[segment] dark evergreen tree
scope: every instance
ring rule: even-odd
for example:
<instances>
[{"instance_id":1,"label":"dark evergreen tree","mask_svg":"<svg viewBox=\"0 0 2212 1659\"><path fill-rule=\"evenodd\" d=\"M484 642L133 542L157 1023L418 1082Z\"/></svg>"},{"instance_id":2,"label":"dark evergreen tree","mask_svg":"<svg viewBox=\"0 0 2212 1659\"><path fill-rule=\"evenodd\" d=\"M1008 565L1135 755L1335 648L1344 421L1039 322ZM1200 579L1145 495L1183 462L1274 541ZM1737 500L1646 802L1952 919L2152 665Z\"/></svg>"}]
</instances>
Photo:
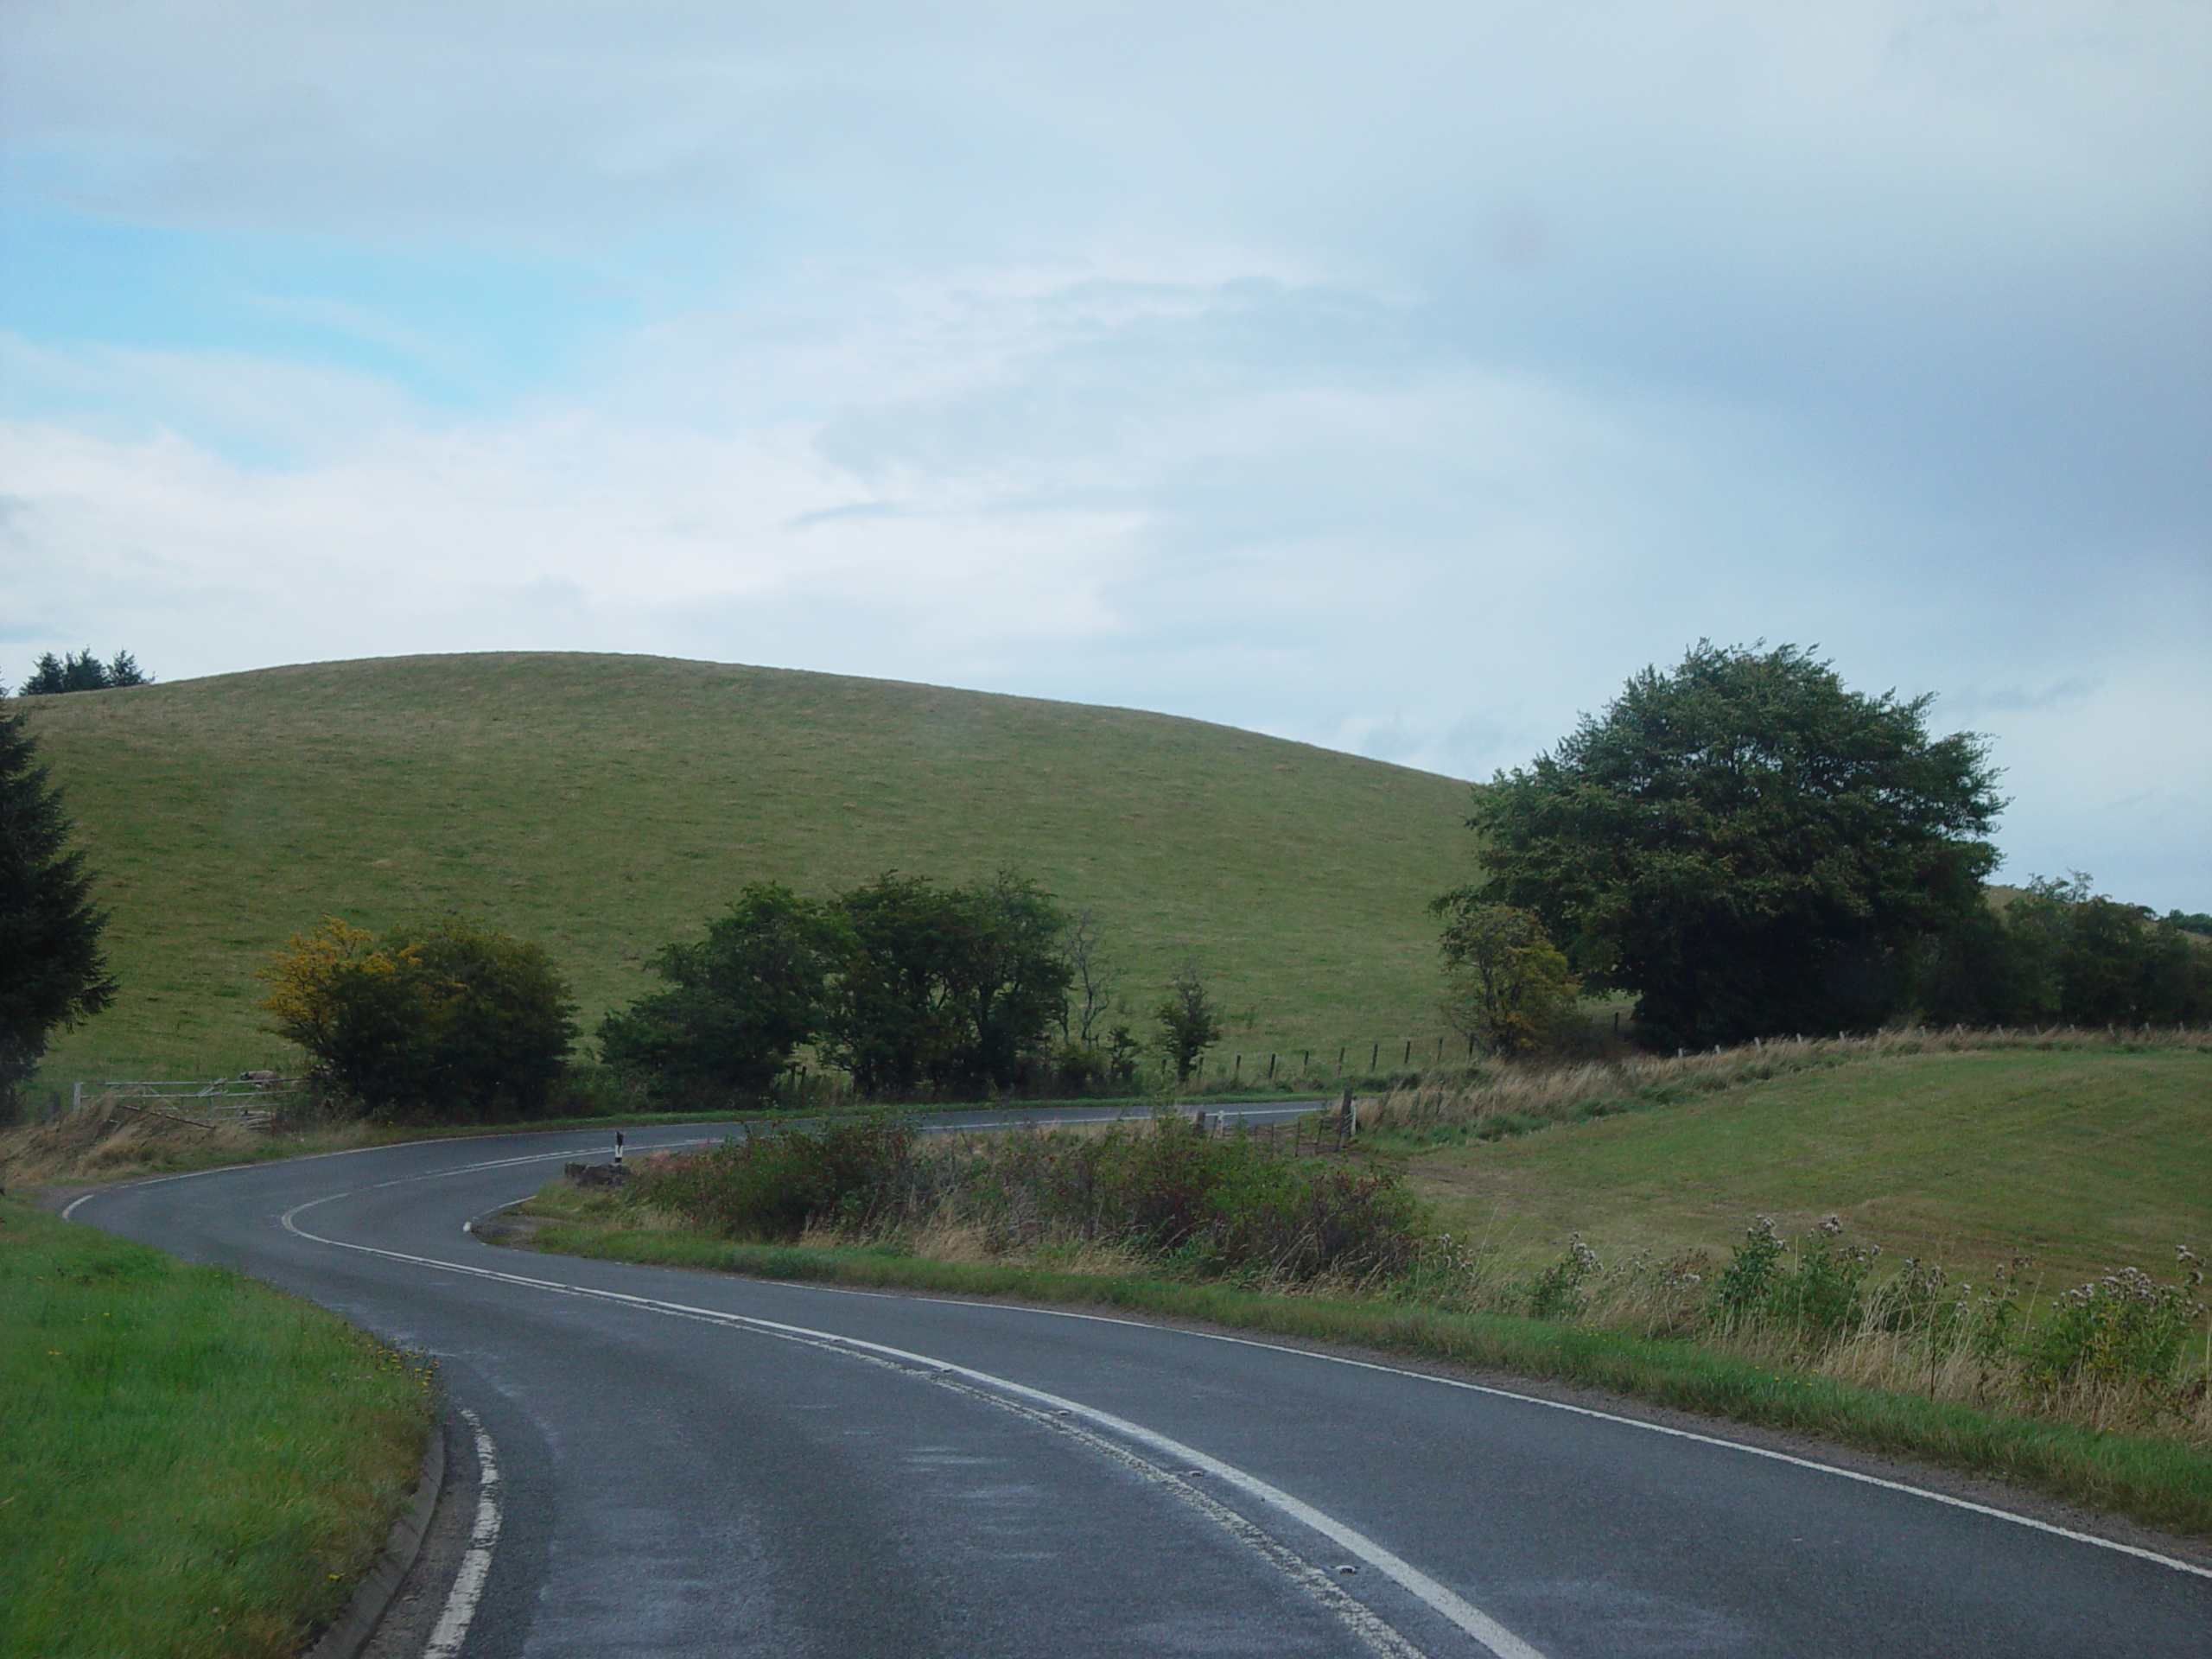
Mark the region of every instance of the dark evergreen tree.
<instances>
[{"instance_id":1,"label":"dark evergreen tree","mask_svg":"<svg viewBox=\"0 0 2212 1659\"><path fill-rule=\"evenodd\" d=\"M13 1116L19 1090L37 1067L50 1033L99 1012L111 1003L117 988L99 946L106 916L93 905L82 852L68 849L72 827L38 758L24 715L0 708L0 1116Z\"/></svg>"},{"instance_id":2,"label":"dark evergreen tree","mask_svg":"<svg viewBox=\"0 0 2212 1659\"><path fill-rule=\"evenodd\" d=\"M152 683L153 677L142 671L130 651L119 651L109 663L100 662L88 647L80 652L67 652L59 658L50 652L42 654L21 690L22 695L48 695L84 690L99 690Z\"/></svg>"}]
</instances>

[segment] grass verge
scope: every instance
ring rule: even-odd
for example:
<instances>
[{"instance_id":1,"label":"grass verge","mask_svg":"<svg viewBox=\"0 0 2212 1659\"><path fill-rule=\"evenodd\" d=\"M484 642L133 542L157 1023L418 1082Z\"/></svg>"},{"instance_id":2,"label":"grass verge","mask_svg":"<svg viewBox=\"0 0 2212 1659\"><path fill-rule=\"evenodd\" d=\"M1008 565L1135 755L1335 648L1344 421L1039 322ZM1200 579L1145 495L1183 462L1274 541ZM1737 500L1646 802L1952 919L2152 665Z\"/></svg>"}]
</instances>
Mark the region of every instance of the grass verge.
<instances>
[{"instance_id":1,"label":"grass verge","mask_svg":"<svg viewBox=\"0 0 2212 1659\"><path fill-rule=\"evenodd\" d=\"M639 1229L575 1213L574 1203L560 1200L525 1242L537 1250L774 1279L1106 1306L1593 1387L1637 1400L2008 1479L2048 1495L2100 1508L2195 1537L2212 1538L2212 1457L2161 1439L2024 1419L1759 1366L1688 1343L1649 1339L1599 1328L1493 1313L1465 1313L1384 1302L1276 1294L1135 1274L1082 1274L1023 1265L943 1262L869 1250L738 1243L679 1229Z\"/></svg>"},{"instance_id":2,"label":"grass verge","mask_svg":"<svg viewBox=\"0 0 2212 1659\"><path fill-rule=\"evenodd\" d=\"M186 1265L152 1249L0 1200L0 1659L130 1658L289 1659L341 1611L410 1491L434 1408L429 1373L332 1315L229 1270Z\"/></svg>"},{"instance_id":3,"label":"grass verge","mask_svg":"<svg viewBox=\"0 0 2212 1659\"><path fill-rule=\"evenodd\" d=\"M1503 1080L1561 1103L1602 1086L1681 1093L1656 1100L1618 1094L1605 1111L1531 1134L1467 1138L1493 1097L1402 1096L1373 1109L1370 1150L1402 1157L1408 1179L1448 1232L1486 1241L1512 1267L1553 1259L1577 1233L1611 1263L1648 1250L1661 1257L1694 1249L1725 1255L1753 1211L1772 1215L1790 1234L1834 1213L1859 1237L1986 1282L1993 1268L2024 1255L2046 1295L2122 1265L2165 1277L2178 1244L2212 1249L2212 1036L2166 1032L2146 1042L2075 1033L2033 1042L1927 1034L1822 1044L1805 1053L1780 1044L1679 1061L1653 1060L1583 1079L1567 1069Z\"/></svg>"}]
</instances>

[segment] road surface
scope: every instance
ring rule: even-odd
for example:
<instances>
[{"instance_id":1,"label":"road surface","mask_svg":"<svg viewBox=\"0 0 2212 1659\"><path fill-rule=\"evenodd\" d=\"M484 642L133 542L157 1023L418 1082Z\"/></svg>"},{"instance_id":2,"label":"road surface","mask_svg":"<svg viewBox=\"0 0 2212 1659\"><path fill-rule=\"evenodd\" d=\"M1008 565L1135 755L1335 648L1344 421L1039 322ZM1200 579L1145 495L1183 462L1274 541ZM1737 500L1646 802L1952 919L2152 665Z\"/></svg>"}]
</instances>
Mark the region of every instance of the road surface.
<instances>
[{"instance_id":1,"label":"road surface","mask_svg":"<svg viewBox=\"0 0 2212 1659\"><path fill-rule=\"evenodd\" d=\"M1057 1659L1157 1655L1646 1659L1655 1656L2212 1657L2212 1571L2177 1553L2102 1541L1729 1438L1370 1363L1083 1313L789 1285L497 1249L464 1228L541 1186L567 1158L607 1155L607 1136L568 1133L420 1143L107 1188L75 1202L73 1217L194 1259L227 1263L294 1290L440 1362L472 1482L458 1510L450 1580L423 1617L432 1653L475 1659L740 1655ZM632 1151L700 1136L687 1128L632 1131Z\"/></svg>"}]
</instances>

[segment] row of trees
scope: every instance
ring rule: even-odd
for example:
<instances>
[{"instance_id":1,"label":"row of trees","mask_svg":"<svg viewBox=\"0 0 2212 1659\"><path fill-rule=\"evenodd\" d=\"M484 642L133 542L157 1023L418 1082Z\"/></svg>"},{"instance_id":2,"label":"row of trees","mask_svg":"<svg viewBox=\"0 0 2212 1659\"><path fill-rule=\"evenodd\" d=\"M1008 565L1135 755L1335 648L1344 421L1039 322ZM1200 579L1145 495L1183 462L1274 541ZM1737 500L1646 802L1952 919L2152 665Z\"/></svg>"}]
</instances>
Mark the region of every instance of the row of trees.
<instances>
[{"instance_id":1,"label":"row of trees","mask_svg":"<svg viewBox=\"0 0 2212 1659\"><path fill-rule=\"evenodd\" d=\"M1984 906L1948 931L1923 942L1913 964L1914 1001L1923 1016L1936 1023L1986 1027L2063 1023L2085 1026L2193 1023L2212 1019L2212 942L2177 918L2158 919L2151 910L2094 893L2090 877L2077 871L2066 880L2038 878L2002 906Z\"/></svg>"},{"instance_id":2,"label":"row of trees","mask_svg":"<svg viewBox=\"0 0 2212 1659\"><path fill-rule=\"evenodd\" d=\"M1581 988L1630 992L1637 999L1633 1034L1647 1046L1696 1048L1778 1033L1870 1029L1908 1011L1946 1024L2157 1021L2212 1018L2212 953L2175 924L2091 893L2086 878L2036 883L2001 912L1986 902L1984 883L1999 857L1987 836L2003 806L1982 737L1929 734L1930 699L1853 693L1827 664L1797 648L1721 648L1702 641L1671 671L1645 669L1606 709L1533 763L1477 788L1471 818L1487 877L1438 898L1451 1010L1459 1025L1506 1053L1536 1046Z\"/></svg>"},{"instance_id":3,"label":"row of trees","mask_svg":"<svg viewBox=\"0 0 2212 1659\"><path fill-rule=\"evenodd\" d=\"M19 689L19 695L48 695L77 691L108 690L152 683L154 677L143 671L129 651L118 651L111 659L104 663L87 648L57 657L50 652L41 654L29 677Z\"/></svg>"},{"instance_id":4,"label":"row of trees","mask_svg":"<svg viewBox=\"0 0 2212 1659\"><path fill-rule=\"evenodd\" d=\"M1068 918L1031 880L1009 874L971 886L940 886L926 878L889 874L821 901L779 885L751 884L700 938L665 945L652 964L666 985L602 1021L600 1041L606 1063L677 1094L764 1094L805 1046L849 1073L859 1091L874 1097L1008 1087L1033 1066L1055 1029L1065 1034L1074 969L1063 945ZM1124 1027L1109 1039L1125 1061L1136 1047Z\"/></svg>"},{"instance_id":5,"label":"row of trees","mask_svg":"<svg viewBox=\"0 0 2212 1659\"><path fill-rule=\"evenodd\" d=\"M602 1019L597 1034L604 1064L673 1103L713 1103L771 1094L802 1050L848 1073L860 1094L880 1099L985 1092L1025 1084L1072 1090L1134 1084L1141 1046L1127 1025L1105 1021L1111 990L1092 917L1069 917L1031 880L1012 874L964 886L893 874L817 900L777 884L752 884L697 937L666 944L651 964L663 986ZM377 1109L528 1113L543 1105L561 1077L577 1031L569 988L538 947L451 918L406 924L380 939L334 917L278 954L266 972L276 1030L308 1052L329 1083ZM1157 1012L1160 1051L1183 1081L1222 1029L1205 981L1186 969Z\"/></svg>"}]
</instances>

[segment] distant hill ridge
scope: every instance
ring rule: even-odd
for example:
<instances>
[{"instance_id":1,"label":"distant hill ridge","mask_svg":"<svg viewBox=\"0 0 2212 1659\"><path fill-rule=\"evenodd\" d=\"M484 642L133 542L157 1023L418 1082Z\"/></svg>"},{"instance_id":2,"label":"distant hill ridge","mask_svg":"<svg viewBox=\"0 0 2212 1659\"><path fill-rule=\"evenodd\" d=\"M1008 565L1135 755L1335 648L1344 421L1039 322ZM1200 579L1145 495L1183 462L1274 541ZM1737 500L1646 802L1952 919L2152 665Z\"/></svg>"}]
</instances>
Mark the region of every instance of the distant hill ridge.
<instances>
[{"instance_id":1,"label":"distant hill ridge","mask_svg":"<svg viewBox=\"0 0 2212 1659\"><path fill-rule=\"evenodd\" d=\"M1463 782L1233 728L1152 713L801 671L614 655L490 652L310 664L22 701L96 869L123 994L115 1009L55 1044L48 1077L213 1074L269 1058L254 972L286 938L331 912L376 929L411 911L458 911L544 944L575 982L588 1024L649 982L641 965L660 943L695 930L747 880L773 880L816 893L891 868L959 880L1013 866L1103 920L1135 1022L1141 1027L1175 963L1194 956L1238 1019L1224 1047L1263 1067L1267 1052L1435 1039L1435 935L1425 901L1471 874Z\"/></svg>"}]
</instances>

